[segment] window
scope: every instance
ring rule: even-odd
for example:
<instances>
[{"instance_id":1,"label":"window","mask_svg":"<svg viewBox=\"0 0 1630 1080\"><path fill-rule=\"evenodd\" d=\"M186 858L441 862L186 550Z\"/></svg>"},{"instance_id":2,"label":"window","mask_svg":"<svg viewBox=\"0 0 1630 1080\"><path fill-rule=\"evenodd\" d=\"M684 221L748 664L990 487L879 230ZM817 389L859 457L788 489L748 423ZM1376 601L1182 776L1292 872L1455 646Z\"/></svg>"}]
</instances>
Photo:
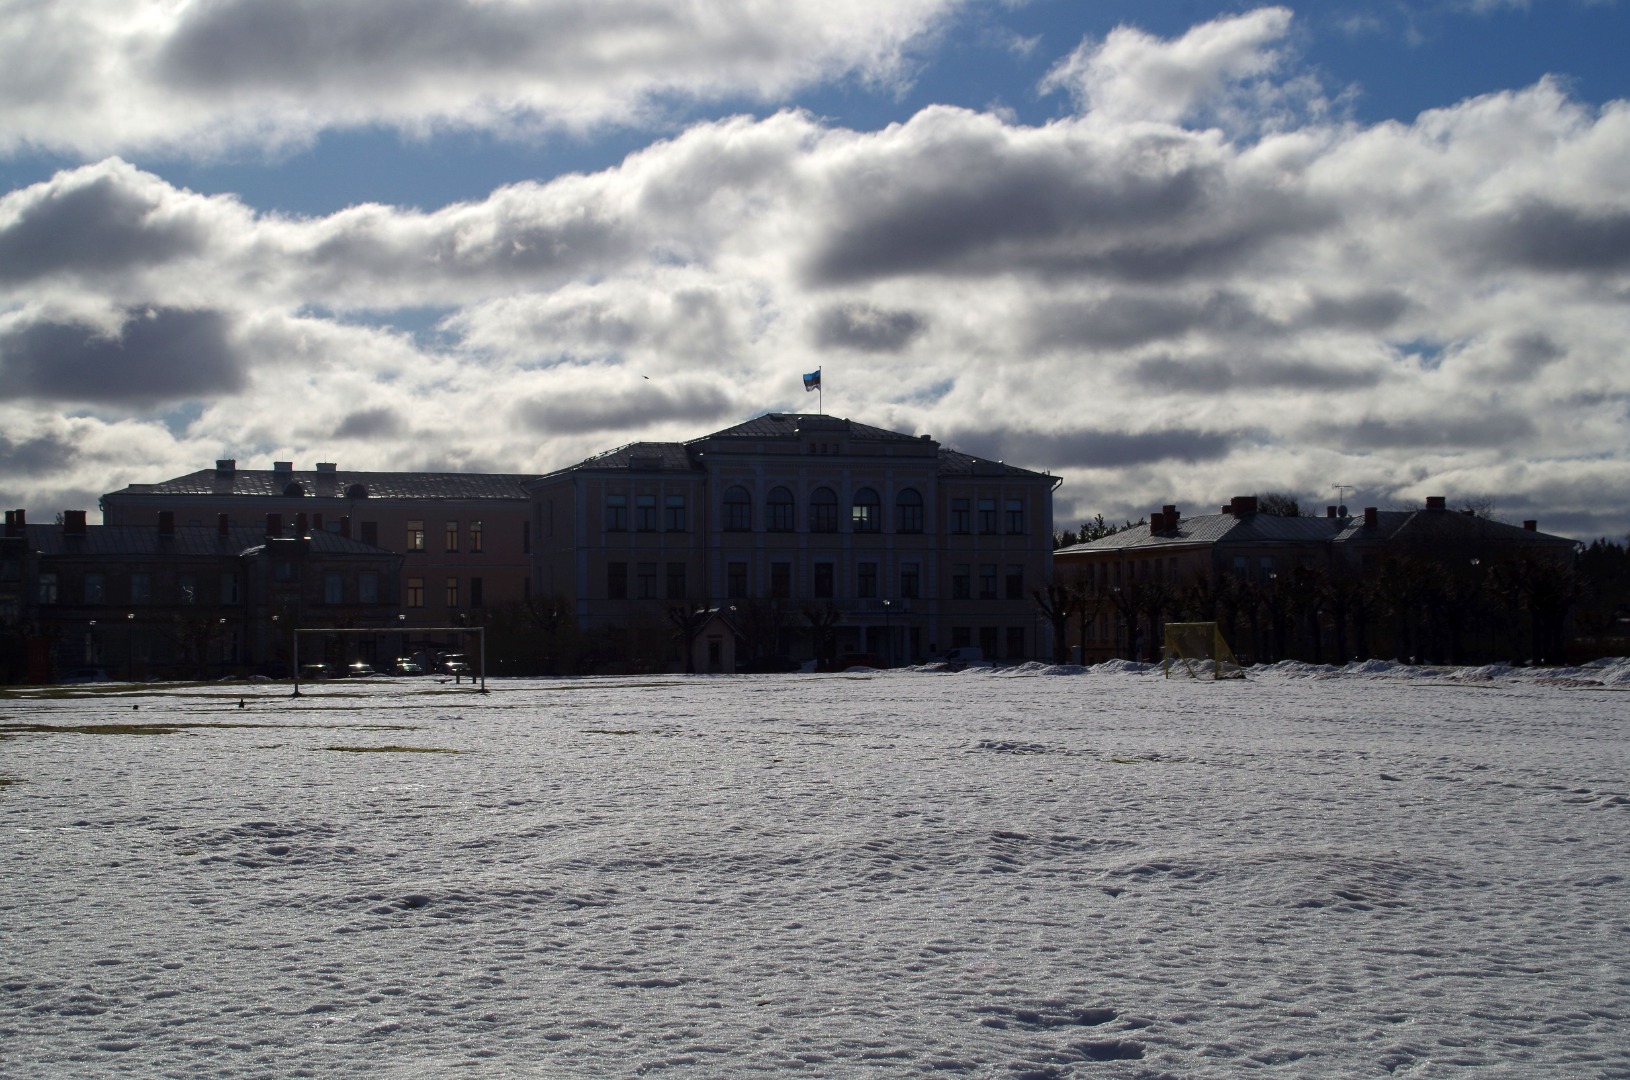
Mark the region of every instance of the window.
<instances>
[{"instance_id":1,"label":"window","mask_svg":"<svg viewBox=\"0 0 1630 1080\"><path fill-rule=\"evenodd\" d=\"M915 562L906 562L901 565L899 594L902 599L914 599L920 597L920 564Z\"/></svg>"},{"instance_id":2,"label":"window","mask_svg":"<svg viewBox=\"0 0 1630 1080\"><path fill-rule=\"evenodd\" d=\"M627 598L628 588L628 567L627 562L607 562L607 598L615 600L623 600Z\"/></svg>"},{"instance_id":3,"label":"window","mask_svg":"<svg viewBox=\"0 0 1630 1080\"><path fill-rule=\"evenodd\" d=\"M996 599L997 577L997 566L993 564L980 564L979 595L981 599Z\"/></svg>"},{"instance_id":4,"label":"window","mask_svg":"<svg viewBox=\"0 0 1630 1080\"><path fill-rule=\"evenodd\" d=\"M1248 565L1247 558L1243 556L1235 556L1232 561L1232 567L1234 576L1240 580L1245 580L1248 574Z\"/></svg>"},{"instance_id":5,"label":"window","mask_svg":"<svg viewBox=\"0 0 1630 1080\"><path fill-rule=\"evenodd\" d=\"M444 536L445 551L456 553L459 549L460 527L459 522L455 520L450 520L445 523Z\"/></svg>"},{"instance_id":6,"label":"window","mask_svg":"<svg viewBox=\"0 0 1630 1080\"><path fill-rule=\"evenodd\" d=\"M970 500L966 498L953 498L951 502L950 525L950 531L955 534L967 534L971 532Z\"/></svg>"},{"instance_id":7,"label":"window","mask_svg":"<svg viewBox=\"0 0 1630 1080\"><path fill-rule=\"evenodd\" d=\"M324 574L324 604L336 605L343 603L343 575L334 571Z\"/></svg>"},{"instance_id":8,"label":"window","mask_svg":"<svg viewBox=\"0 0 1630 1080\"><path fill-rule=\"evenodd\" d=\"M752 507L750 497L746 489L740 486L733 486L725 491L723 498L723 530L728 531L746 532L752 529Z\"/></svg>"},{"instance_id":9,"label":"window","mask_svg":"<svg viewBox=\"0 0 1630 1080\"><path fill-rule=\"evenodd\" d=\"M56 573L41 573L38 577L38 604L56 604L58 600L58 579Z\"/></svg>"},{"instance_id":10,"label":"window","mask_svg":"<svg viewBox=\"0 0 1630 1080\"><path fill-rule=\"evenodd\" d=\"M469 528L469 550L474 553L480 553L484 550L483 541L483 527L481 521L471 521Z\"/></svg>"},{"instance_id":11,"label":"window","mask_svg":"<svg viewBox=\"0 0 1630 1080\"><path fill-rule=\"evenodd\" d=\"M1021 659L1026 655L1025 640L1025 627L1011 627L1006 628L1006 650L1004 659Z\"/></svg>"},{"instance_id":12,"label":"window","mask_svg":"<svg viewBox=\"0 0 1630 1080\"><path fill-rule=\"evenodd\" d=\"M666 595L669 600L678 600L685 599L687 590L687 581L686 564L682 562L669 562L666 568Z\"/></svg>"},{"instance_id":13,"label":"window","mask_svg":"<svg viewBox=\"0 0 1630 1080\"><path fill-rule=\"evenodd\" d=\"M291 583L298 580L297 568L293 560L276 560L273 565L273 577L275 581L282 583Z\"/></svg>"},{"instance_id":14,"label":"window","mask_svg":"<svg viewBox=\"0 0 1630 1080\"><path fill-rule=\"evenodd\" d=\"M636 569L637 587L636 596L641 599L652 599L657 597L657 562L639 562Z\"/></svg>"},{"instance_id":15,"label":"window","mask_svg":"<svg viewBox=\"0 0 1630 1080\"><path fill-rule=\"evenodd\" d=\"M788 599L791 595L791 564L787 562L772 562L770 566L770 597L778 599Z\"/></svg>"},{"instance_id":16,"label":"window","mask_svg":"<svg viewBox=\"0 0 1630 1080\"><path fill-rule=\"evenodd\" d=\"M130 592L131 604L150 604L152 600L152 591L151 574L137 573L131 575ZM53 603L55 600L55 575L48 575L52 578ZM42 575L42 587L44 580L45 575ZM293 563L288 564L292 570Z\"/></svg>"},{"instance_id":17,"label":"window","mask_svg":"<svg viewBox=\"0 0 1630 1080\"><path fill-rule=\"evenodd\" d=\"M98 573L86 574L84 581L84 602L88 605L105 604L106 591L105 575Z\"/></svg>"},{"instance_id":18,"label":"window","mask_svg":"<svg viewBox=\"0 0 1630 1080\"><path fill-rule=\"evenodd\" d=\"M812 533L834 533L838 531L838 514L839 504L835 492L827 487L821 487L814 490L810 496L809 519L809 528Z\"/></svg>"},{"instance_id":19,"label":"window","mask_svg":"<svg viewBox=\"0 0 1630 1080\"><path fill-rule=\"evenodd\" d=\"M471 577L469 587L470 607L475 608L484 608L483 581L481 577Z\"/></svg>"},{"instance_id":20,"label":"window","mask_svg":"<svg viewBox=\"0 0 1630 1080\"><path fill-rule=\"evenodd\" d=\"M406 552L421 552L425 550L426 537L423 520L408 520L406 528ZM368 535L368 526L373 523L364 523L364 537Z\"/></svg>"},{"instance_id":21,"label":"window","mask_svg":"<svg viewBox=\"0 0 1630 1080\"><path fill-rule=\"evenodd\" d=\"M854 532L861 533L877 532L880 528L880 500L876 491L866 486L855 492L852 507L852 528Z\"/></svg>"},{"instance_id":22,"label":"window","mask_svg":"<svg viewBox=\"0 0 1630 1080\"><path fill-rule=\"evenodd\" d=\"M358 602L364 604L375 604L379 602L379 575L375 572L363 572L358 574Z\"/></svg>"},{"instance_id":23,"label":"window","mask_svg":"<svg viewBox=\"0 0 1630 1080\"><path fill-rule=\"evenodd\" d=\"M923 500L921 494L914 489L907 488L898 494L896 504L896 531L900 533L923 533Z\"/></svg>"},{"instance_id":24,"label":"window","mask_svg":"<svg viewBox=\"0 0 1630 1080\"><path fill-rule=\"evenodd\" d=\"M221 603L227 605L240 603L239 582L237 576L231 573L222 573L220 577L220 595Z\"/></svg>"},{"instance_id":25,"label":"window","mask_svg":"<svg viewBox=\"0 0 1630 1080\"><path fill-rule=\"evenodd\" d=\"M360 525L360 538L361 542L370 546L378 547L378 523L374 521L362 521Z\"/></svg>"},{"instance_id":26,"label":"window","mask_svg":"<svg viewBox=\"0 0 1630 1080\"><path fill-rule=\"evenodd\" d=\"M857 596L861 598L876 598L878 594L878 564L874 562L863 562L858 565L857 584Z\"/></svg>"},{"instance_id":27,"label":"window","mask_svg":"<svg viewBox=\"0 0 1630 1080\"><path fill-rule=\"evenodd\" d=\"M989 659L998 657L997 649L999 633L999 627L979 627L979 646L985 658Z\"/></svg>"},{"instance_id":28,"label":"window","mask_svg":"<svg viewBox=\"0 0 1630 1080\"><path fill-rule=\"evenodd\" d=\"M951 644L952 648L965 647L972 647L972 628L967 626L952 626Z\"/></svg>"},{"instance_id":29,"label":"window","mask_svg":"<svg viewBox=\"0 0 1630 1080\"><path fill-rule=\"evenodd\" d=\"M1025 530L1024 523L1024 504L1022 499L1009 499L1005 501L1006 530L1007 534L1023 534Z\"/></svg>"},{"instance_id":30,"label":"window","mask_svg":"<svg viewBox=\"0 0 1630 1080\"><path fill-rule=\"evenodd\" d=\"M198 601L198 591L196 575L188 573L178 575L178 595L179 603L186 605L195 605Z\"/></svg>"},{"instance_id":31,"label":"window","mask_svg":"<svg viewBox=\"0 0 1630 1080\"><path fill-rule=\"evenodd\" d=\"M997 506L995 498L983 498L978 501L979 529L980 533L995 533L997 529Z\"/></svg>"},{"instance_id":32,"label":"window","mask_svg":"<svg viewBox=\"0 0 1630 1080\"><path fill-rule=\"evenodd\" d=\"M1022 564L1009 564L1006 569L1005 588L1005 595L1008 600L1024 600L1024 581Z\"/></svg>"},{"instance_id":33,"label":"window","mask_svg":"<svg viewBox=\"0 0 1630 1080\"><path fill-rule=\"evenodd\" d=\"M766 503L766 530L773 532L790 532L794 530L794 499L788 488L777 486L769 492Z\"/></svg>"},{"instance_id":34,"label":"window","mask_svg":"<svg viewBox=\"0 0 1630 1080\"><path fill-rule=\"evenodd\" d=\"M682 495L668 495L665 500L664 518L664 530L671 532L683 532L687 530L686 513L686 497Z\"/></svg>"},{"instance_id":35,"label":"window","mask_svg":"<svg viewBox=\"0 0 1630 1080\"><path fill-rule=\"evenodd\" d=\"M813 565L813 592L815 597L829 599L834 597L834 564L830 562L818 562Z\"/></svg>"},{"instance_id":36,"label":"window","mask_svg":"<svg viewBox=\"0 0 1630 1080\"><path fill-rule=\"evenodd\" d=\"M628 523L627 512L627 496L622 494L607 494L605 502L604 530L618 532L627 530Z\"/></svg>"},{"instance_id":37,"label":"window","mask_svg":"<svg viewBox=\"0 0 1630 1080\"><path fill-rule=\"evenodd\" d=\"M447 577L445 584L445 605L449 608L455 608L459 606L459 579L455 577Z\"/></svg>"},{"instance_id":38,"label":"window","mask_svg":"<svg viewBox=\"0 0 1630 1080\"><path fill-rule=\"evenodd\" d=\"M1277 576L1275 558L1271 556L1262 556L1259 561L1259 580L1263 582L1268 582L1272 580Z\"/></svg>"},{"instance_id":39,"label":"window","mask_svg":"<svg viewBox=\"0 0 1630 1080\"><path fill-rule=\"evenodd\" d=\"M747 562L729 562L727 566L727 580L726 585L728 598L745 598L747 594Z\"/></svg>"},{"instance_id":40,"label":"window","mask_svg":"<svg viewBox=\"0 0 1630 1080\"><path fill-rule=\"evenodd\" d=\"M636 495L635 505L636 515L636 531L656 531L658 527L658 511L656 498L654 494Z\"/></svg>"},{"instance_id":41,"label":"window","mask_svg":"<svg viewBox=\"0 0 1630 1080\"><path fill-rule=\"evenodd\" d=\"M970 564L957 564L953 567L952 582L952 599L971 599L971 569Z\"/></svg>"},{"instance_id":42,"label":"window","mask_svg":"<svg viewBox=\"0 0 1630 1080\"><path fill-rule=\"evenodd\" d=\"M423 608L425 604L425 586L423 577L408 577L406 585L406 607L411 608Z\"/></svg>"}]
</instances>

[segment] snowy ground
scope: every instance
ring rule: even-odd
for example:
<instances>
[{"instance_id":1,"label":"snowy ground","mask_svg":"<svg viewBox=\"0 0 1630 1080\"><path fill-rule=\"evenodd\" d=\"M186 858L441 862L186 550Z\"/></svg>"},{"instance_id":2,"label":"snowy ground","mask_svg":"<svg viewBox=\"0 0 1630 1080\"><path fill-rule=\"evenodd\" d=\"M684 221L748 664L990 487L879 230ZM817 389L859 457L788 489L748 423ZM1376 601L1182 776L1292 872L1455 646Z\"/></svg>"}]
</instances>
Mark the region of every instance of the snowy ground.
<instances>
[{"instance_id":1,"label":"snowy ground","mask_svg":"<svg viewBox=\"0 0 1630 1080\"><path fill-rule=\"evenodd\" d=\"M424 680L328 685L294 702L284 686L106 688L0 696L0 993L0 1074L7 1076L710 1076L792 1071L818 1076L1147 1077L1174 1076L1630 1077L1630 663L1567 672L1257 669L1246 683L1179 682L1122 663L1091 669L495 682L484 699ZM91 726L185 724L168 733Z\"/></svg>"}]
</instances>

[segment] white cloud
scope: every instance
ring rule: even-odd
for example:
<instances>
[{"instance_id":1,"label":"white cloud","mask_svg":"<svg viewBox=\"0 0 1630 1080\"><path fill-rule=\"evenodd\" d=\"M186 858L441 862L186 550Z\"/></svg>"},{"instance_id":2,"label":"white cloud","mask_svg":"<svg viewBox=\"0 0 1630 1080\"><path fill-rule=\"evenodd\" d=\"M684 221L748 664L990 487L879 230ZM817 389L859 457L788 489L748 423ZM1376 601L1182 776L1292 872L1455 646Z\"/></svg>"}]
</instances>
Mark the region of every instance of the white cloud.
<instances>
[{"instance_id":1,"label":"white cloud","mask_svg":"<svg viewBox=\"0 0 1630 1080\"><path fill-rule=\"evenodd\" d=\"M773 102L802 87L841 78L883 83L902 77L907 52L967 0L903 0L880 5L862 0L716 0L707 4L648 0L78 0L70 4L12 0L0 6L0 101L7 103L0 127L0 154L33 148L88 155L145 150L203 154L303 143L327 129L383 125L421 134L445 127L516 133L652 122L673 105L735 97Z\"/></svg>"},{"instance_id":2,"label":"white cloud","mask_svg":"<svg viewBox=\"0 0 1630 1080\"><path fill-rule=\"evenodd\" d=\"M839 130L801 112L697 124L601 173L502 187L483 200L424 212L377 204L304 220L259 213L230 197L197 195L114 159L0 197L0 279L17 302L0 309L0 471L13 504L37 491L86 492L189 471L217 457L342 461L346 467L549 469L634 438L688 438L764 410L809 408L798 375L822 366L829 412L932 434L955 446L1066 475L1060 515L1138 515L1166 501L1201 509L1254 489L1288 489L1317 499L1339 481L1381 505L1420 494L1495 495L1509 510L1544 508L1542 524L1585 531L1630 527L1602 493L1630 482L1630 372L1621 353L1630 333L1630 106L1583 107L1550 82L1432 110L1412 124L1313 124L1251 137L1177 125L1285 32L1276 8L1212 28L1178 51L1216 78L1164 83L1147 74L1149 48L1118 45L1128 86L1148 86L1164 114L1126 105L1027 128L1001 116L938 106L876 133ZM117 366L164 353L175 366L146 381ZM73 363L54 371L41 342L74 345Z\"/></svg>"}]
</instances>

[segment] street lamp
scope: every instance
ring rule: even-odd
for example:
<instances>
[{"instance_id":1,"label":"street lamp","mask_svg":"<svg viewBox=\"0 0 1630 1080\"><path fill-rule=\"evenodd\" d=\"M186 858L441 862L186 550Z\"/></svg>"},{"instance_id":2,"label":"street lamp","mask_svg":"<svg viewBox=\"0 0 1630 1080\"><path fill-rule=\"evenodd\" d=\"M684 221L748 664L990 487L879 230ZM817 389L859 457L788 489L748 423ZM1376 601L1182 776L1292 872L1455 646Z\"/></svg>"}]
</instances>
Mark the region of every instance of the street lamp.
<instances>
[{"instance_id":1,"label":"street lamp","mask_svg":"<svg viewBox=\"0 0 1630 1080\"><path fill-rule=\"evenodd\" d=\"M887 648L887 658L888 666L892 668L894 661L894 644L890 617L891 613L891 600L885 599L880 602L885 616L885 633Z\"/></svg>"}]
</instances>

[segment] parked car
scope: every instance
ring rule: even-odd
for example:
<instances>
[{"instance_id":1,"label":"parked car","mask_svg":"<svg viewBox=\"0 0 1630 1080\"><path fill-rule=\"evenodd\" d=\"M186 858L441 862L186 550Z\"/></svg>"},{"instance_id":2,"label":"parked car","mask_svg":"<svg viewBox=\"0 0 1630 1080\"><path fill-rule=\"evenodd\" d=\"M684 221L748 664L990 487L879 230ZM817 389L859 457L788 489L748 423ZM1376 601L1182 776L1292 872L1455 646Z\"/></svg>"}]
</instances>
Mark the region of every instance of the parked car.
<instances>
[{"instance_id":1,"label":"parked car","mask_svg":"<svg viewBox=\"0 0 1630 1080\"><path fill-rule=\"evenodd\" d=\"M393 673L400 676L414 676L424 674L424 669L416 659L409 657L397 657L393 664L392 669Z\"/></svg>"},{"instance_id":2,"label":"parked car","mask_svg":"<svg viewBox=\"0 0 1630 1080\"><path fill-rule=\"evenodd\" d=\"M347 667L346 674L350 677L369 677L377 674L376 670L369 664L364 661L359 660L351 662Z\"/></svg>"},{"instance_id":3,"label":"parked car","mask_svg":"<svg viewBox=\"0 0 1630 1080\"><path fill-rule=\"evenodd\" d=\"M456 677L467 676L471 674L471 669L464 654L444 654L441 663L441 670Z\"/></svg>"},{"instance_id":4,"label":"parked car","mask_svg":"<svg viewBox=\"0 0 1630 1080\"><path fill-rule=\"evenodd\" d=\"M300 680L305 681L320 681L334 677L333 667L325 662L312 662L300 665Z\"/></svg>"}]
</instances>

